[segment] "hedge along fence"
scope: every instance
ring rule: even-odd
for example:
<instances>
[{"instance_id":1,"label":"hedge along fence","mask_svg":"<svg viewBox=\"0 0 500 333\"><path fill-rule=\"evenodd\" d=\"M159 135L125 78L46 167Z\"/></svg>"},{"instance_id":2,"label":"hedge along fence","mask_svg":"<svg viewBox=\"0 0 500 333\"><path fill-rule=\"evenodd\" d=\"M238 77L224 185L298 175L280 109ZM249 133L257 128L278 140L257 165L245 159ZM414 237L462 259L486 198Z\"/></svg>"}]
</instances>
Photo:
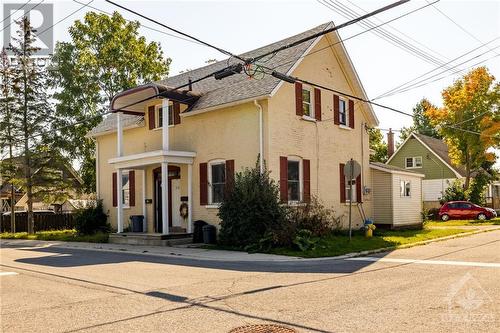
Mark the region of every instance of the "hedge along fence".
<instances>
[{"instance_id":1,"label":"hedge along fence","mask_svg":"<svg viewBox=\"0 0 500 333\"><path fill-rule=\"evenodd\" d=\"M35 231L59 230L70 229L75 229L74 213L59 213L55 214L50 212L34 212L34 227ZM15 222L16 232L27 232L27 212L19 212L15 214ZM10 214L3 214L1 222L1 232L10 232L11 230Z\"/></svg>"}]
</instances>

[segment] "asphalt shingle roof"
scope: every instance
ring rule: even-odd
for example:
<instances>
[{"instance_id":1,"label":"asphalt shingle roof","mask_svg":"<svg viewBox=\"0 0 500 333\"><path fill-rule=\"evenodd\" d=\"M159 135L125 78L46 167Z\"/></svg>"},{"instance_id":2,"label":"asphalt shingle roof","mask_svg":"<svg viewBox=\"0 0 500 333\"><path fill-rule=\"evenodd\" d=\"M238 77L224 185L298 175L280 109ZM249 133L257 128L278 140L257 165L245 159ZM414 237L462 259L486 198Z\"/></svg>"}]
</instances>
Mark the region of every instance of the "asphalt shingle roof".
<instances>
[{"instance_id":1,"label":"asphalt shingle roof","mask_svg":"<svg viewBox=\"0 0 500 333\"><path fill-rule=\"evenodd\" d=\"M260 77L256 74L255 79L249 79L244 72L219 80L212 77L193 84L193 91L202 95L189 110L189 112L205 109L270 94L281 81L270 75ZM276 69L284 73L288 72L315 40L309 41L279 52L259 61L268 67ZM239 61L233 59L227 59L156 82L157 83L173 87L181 86L187 83L189 79L195 80ZM324 30L333 23L329 22L296 35L242 54L241 57L250 58L266 53L275 49ZM116 118L115 114L110 114L99 124L87 134L91 136L100 133L116 129ZM124 119L129 125L135 123L140 124L144 116L127 115Z\"/></svg>"}]
</instances>

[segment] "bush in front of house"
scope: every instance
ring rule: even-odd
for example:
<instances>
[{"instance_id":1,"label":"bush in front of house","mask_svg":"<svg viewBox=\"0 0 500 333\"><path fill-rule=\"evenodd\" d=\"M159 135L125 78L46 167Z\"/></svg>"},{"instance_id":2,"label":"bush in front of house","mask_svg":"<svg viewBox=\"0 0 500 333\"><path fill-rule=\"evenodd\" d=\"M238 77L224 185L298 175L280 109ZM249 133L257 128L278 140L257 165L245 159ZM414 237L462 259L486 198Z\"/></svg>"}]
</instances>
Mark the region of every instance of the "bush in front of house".
<instances>
[{"instance_id":1,"label":"bush in front of house","mask_svg":"<svg viewBox=\"0 0 500 333\"><path fill-rule=\"evenodd\" d=\"M462 182L461 181L457 179L457 180L453 181L448 188L444 191L443 195L440 200L441 205L447 202L452 201L461 201L466 200L466 197Z\"/></svg>"},{"instance_id":2,"label":"bush in front of house","mask_svg":"<svg viewBox=\"0 0 500 333\"><path fill-rule=\"evenodd\" d=\"M91 235L100 232L109 233L111 229L110 225L107 221L108 217L103 208L102 201L98 201L96 205L80 209L75 213L75 228L78 234L83 235Z\"/></svg>"},{"instance_id":3,"label":"bush in front of house","mask_svg":"<svg viewBox=\"0 0 500 333\"><path fill-rule=\"evenodd\" d=\"M275 182L270 177L267 168L262 174L257 166L251 169L246 169L242 172L236 173L234 182L231 187L226 190L225 198L219 209L218 215L221 220L219 239L221 244L242 248L254 248L254 250L260 250L274 245L277 241L275 237L276 233L284 227L286 215L286 208L282 206L279 200L279 189Z\"/></svg>"}]
</instances>

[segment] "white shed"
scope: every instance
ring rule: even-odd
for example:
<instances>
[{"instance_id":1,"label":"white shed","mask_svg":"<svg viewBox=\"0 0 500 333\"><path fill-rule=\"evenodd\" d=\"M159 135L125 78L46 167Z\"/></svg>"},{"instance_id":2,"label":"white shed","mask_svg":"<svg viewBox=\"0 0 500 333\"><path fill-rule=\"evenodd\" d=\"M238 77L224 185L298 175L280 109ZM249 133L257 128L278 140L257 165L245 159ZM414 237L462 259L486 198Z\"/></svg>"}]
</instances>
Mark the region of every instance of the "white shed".
<instances>
[{"instance_id":1,"label":"white shed","mask_svg":"<svg viewBox=\"0 0 500 333\"><path fill-rule=\"evenodd\" d=\"M425 175L390 165L379 163L370 163L370 167L372 174L373 219L375 224L389 226L393 228L421 225L422 221L421 213L423 208L422 199L422 180Z\"/></svg>"}]
</instances>

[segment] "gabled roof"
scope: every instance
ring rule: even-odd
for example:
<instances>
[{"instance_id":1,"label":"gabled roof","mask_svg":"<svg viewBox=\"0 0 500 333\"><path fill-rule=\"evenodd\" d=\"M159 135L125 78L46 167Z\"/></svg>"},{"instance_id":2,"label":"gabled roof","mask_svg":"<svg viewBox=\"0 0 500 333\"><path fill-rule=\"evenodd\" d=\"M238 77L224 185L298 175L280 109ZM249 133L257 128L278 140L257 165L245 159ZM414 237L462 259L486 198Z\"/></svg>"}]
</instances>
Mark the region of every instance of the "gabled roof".
<instances>
[{"instance_id":1,"label":"gabled roof","mask_svg":"<svg viewBox=\"0 0 500 333\"><path fill-rule=\"evenodd\" d=\"M425 175L421 173L410 170L405 169L391 165L378 162L370 162L370 167L373 169L379 170L384 172L402 174L410 174L414 176L423 177L421 178L425 177Z\"/></svg>"},{"instance_id":2,"label":"gabled roof","mask_svg":"<svg viewBox=\"0 0 500 333\"><path fill-rule=\"evenodd\" d=\"M443 140L420 134L412 132L408 137L399 147L386 163L389 163L392 159L408 141L412 137L419 141L424 147L432 153L452 171L458 178L465 177L465 170L462 166L454 166L449 156L449 152L447 144Z\"/></svg>"},{"instance_id":3,"label":"gabled roof","mask_svg":"<svg viewBox=\"0 0 500 333\"><path fill-rule=\"evenodd\" d=\"M242 72L225 78L221 80L217 80L213 77L192 84L193 91L200 95L196 102L181 115L186 116L234 104L272 96L279 87L284 82L270 75L265 75L261 78L249 79L246 74ZM303 58L322 37L319 37L284 50L259 61L268 67L275 68L280 72L289 74L300 62ZM227 59L156 82L158 84L170 87L185 85L190 79L194 80L208 75L229 65L239 63L237 59ZM296 35L242 54L243 58L252 58L322 31L333 26L333 22L328 22ZM346 72L354 85L356 95L368 99L345 48L336 32L327 35L332 36L332 44L338 44L334 50L340 54L341 66L347 67ZM111 114L86 135L91 137L103 132L108 132L116 129L116 116ZM362 104L372 123L378 124L377 118L370 104ZM126 122L130 125L136 125L140 123L143 116L128 115Z\"/></svg>"}]
</instances>

